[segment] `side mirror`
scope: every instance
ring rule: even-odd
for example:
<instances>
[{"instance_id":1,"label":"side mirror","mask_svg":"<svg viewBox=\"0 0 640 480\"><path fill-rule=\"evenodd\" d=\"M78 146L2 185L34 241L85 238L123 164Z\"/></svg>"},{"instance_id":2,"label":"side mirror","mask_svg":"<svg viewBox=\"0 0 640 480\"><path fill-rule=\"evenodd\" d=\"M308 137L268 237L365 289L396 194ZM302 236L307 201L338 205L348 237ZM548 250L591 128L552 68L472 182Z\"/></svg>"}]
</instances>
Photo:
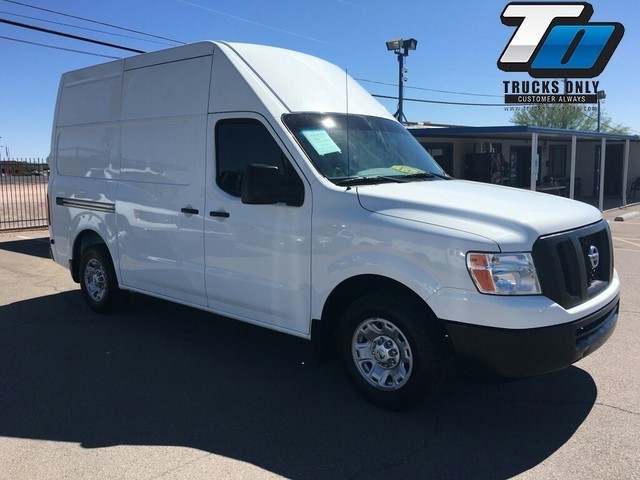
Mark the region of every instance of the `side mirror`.
<instances>
[{"instance_id":1,"label":"side mirror","mask_svg":"<svg viewBox=\"0 0 640 480\"><path fill-rule=\"evenodd\" d=\"M247 166L242 178L241 195L242 202L246 204L274 204L279 201L281 194L280 176L278 167L272 165L258 164L252 164Z\"/></svg>"}]
</instances>

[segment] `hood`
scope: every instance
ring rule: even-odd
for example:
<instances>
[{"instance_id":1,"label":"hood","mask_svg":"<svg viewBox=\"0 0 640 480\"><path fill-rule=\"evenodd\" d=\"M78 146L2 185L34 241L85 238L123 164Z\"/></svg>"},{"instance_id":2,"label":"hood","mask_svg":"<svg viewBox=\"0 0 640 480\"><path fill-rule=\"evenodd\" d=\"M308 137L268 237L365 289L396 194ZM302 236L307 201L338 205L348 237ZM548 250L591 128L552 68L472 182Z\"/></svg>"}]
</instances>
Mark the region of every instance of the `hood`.
<instances>
[{"instance_id":1,"label":"hood","mask_svg":"<svg viewBox=\"0 0 640 480\"><path fill-rule=\"evenodd\" d=\"M515 188L461 180L434 180L428 181L360 186L357 190L360 203L363 208L375 213L462 231L486 238L498 244L502 251L530 251L535 240L540 236L572 229L597 222L602 218L600 211L587 204L552 195Z\"/></svg>"}]
</instances>

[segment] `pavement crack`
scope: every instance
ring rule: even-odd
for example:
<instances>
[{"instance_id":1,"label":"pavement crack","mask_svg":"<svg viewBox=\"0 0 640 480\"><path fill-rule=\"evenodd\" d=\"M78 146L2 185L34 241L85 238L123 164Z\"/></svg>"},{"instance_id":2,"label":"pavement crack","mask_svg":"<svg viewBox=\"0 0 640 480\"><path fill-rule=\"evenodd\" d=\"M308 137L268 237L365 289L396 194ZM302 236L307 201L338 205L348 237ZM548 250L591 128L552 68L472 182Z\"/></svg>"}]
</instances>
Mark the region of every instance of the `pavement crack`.
<instances>
[{"instance_id":1,"label":"pavement crack","mask_svg":"<svg viewBox=\"0 0 640 480\"><path fill-rule=\"evenodd\" d=\"M160 479L171 473L181 469L187 466L195 463L207 457L212 455L211 453L207 453L191 460L183 463L175 467L166 470L161 473L148 478L148 480L153 480Z\"/></svg>"},{"instance_id":2,"label":"pavement crack","mask_svg":"<svg viewBox=\"0 0 640 480\"><path fill-rule=\"evenodd\" d=\"M636 416L640 416L640 413L629 410L619 407L613 405L605 404L607 403L596 402L594 405L605 407L629 414Z\"/></svg>"}]
</instances>

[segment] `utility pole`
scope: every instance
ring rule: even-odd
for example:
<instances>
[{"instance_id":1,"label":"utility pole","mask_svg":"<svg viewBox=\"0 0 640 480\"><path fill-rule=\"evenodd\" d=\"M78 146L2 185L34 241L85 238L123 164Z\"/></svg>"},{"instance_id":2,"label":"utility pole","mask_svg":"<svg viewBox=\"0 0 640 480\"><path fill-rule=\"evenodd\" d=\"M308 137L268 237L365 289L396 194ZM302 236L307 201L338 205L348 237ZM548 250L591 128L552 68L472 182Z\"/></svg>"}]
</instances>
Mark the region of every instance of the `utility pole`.
<instances>
[{"instance_id":1,"label":"utility pole","mask_svg":"<svg viewBox=\"0 0 640 480\"><path fill-rule=\"evenodd\" d=\"M606 98L606 94L604 90L601 90L597 91L597 132L600 132L601 126L601 103L603 103Z\"/></svg>"}]
</instances>

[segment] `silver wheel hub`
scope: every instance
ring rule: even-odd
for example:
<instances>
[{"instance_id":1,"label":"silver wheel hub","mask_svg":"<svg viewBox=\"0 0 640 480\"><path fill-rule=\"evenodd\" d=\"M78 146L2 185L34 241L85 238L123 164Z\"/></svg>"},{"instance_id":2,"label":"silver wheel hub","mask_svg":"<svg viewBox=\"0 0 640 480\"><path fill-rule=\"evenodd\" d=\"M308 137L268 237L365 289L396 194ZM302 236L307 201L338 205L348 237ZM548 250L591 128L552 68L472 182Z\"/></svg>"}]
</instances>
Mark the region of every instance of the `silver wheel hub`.
<instances>
[{"instance_id":1,"label":"silver wheel hub","mask_svg":"<svg viewBox=\"0 0 640 480\"><path fill-rule=\"evenodd\" d=\"M103 299L106 293L106 280L104 270L102 264L95 259L91 259L87 264L85 271L85 285L90 296L94 301L99 302Z\"/></svg>"},{"instance_id":2,"label":"silver wheel hub","mask_svg":"<svg viewBox=\"0 0 640 480\"><path fill-rule=\"evenodd\" d=\"M371 341L371 348L372 356L381 367L388 369L392 368L397 365L399 358L399 351L396 343L389 336L382 335Z\"/></svg>"},{"instance_id":3,"label":"silver wheel hub","mask_svg":"<svg viewBox=\"0 0 640 480\"><path fill-rule=\"evenodd\" d=\"M396 390L404 386L410 378L413 366L413 358L411 348L407 339L401 330L393 323L387 320L379 318L369 318L361 323L356 329L352 337L352 354L355 365L362 378L377 389L388 391Z\"/></svg>"}]
</instances>

